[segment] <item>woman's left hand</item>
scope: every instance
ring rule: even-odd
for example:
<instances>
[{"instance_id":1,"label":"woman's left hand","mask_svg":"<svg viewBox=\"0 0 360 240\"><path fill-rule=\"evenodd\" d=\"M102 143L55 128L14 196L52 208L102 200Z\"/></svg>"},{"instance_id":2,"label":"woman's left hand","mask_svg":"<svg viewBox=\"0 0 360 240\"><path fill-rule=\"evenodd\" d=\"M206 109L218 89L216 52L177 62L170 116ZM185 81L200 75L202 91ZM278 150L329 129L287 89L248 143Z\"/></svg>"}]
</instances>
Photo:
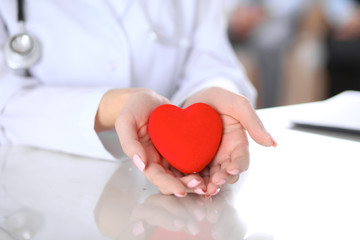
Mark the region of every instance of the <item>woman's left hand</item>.
<instances>
[{"instance_id":1,"label":"woman's left hand","mask_svg":"<svg viewBox=\"0 0 360 240\"><path fill-rule=\"evenodd\" d=\"M218 87L213 87L198 92L188 98L184 105L184 108L197 102L202 102L207 104L214 108L219 113L223 126L223 136L218 150L213 160L200 174L207 181L207 194L214 195L218 193L222 185L230 183L235 183L238 179L241 172L247 170L249 163L249 157L248 142L246 130L256 142L264 146L276 146L276 143L269 133L265 129L262 123L247 98Z\"/></svg>"}]
</instances>

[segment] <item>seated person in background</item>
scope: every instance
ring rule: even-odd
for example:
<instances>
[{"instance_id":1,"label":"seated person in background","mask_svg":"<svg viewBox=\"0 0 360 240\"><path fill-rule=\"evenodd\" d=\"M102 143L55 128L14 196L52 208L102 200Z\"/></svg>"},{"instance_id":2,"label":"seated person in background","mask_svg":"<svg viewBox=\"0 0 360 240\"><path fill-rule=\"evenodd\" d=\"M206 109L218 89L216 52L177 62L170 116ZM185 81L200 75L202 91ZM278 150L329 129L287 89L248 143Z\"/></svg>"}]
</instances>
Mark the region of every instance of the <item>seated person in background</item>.
<instances>
[{"instance_id":1,"label":"seated person in background","mask_svg":"<svg viewBox=\"0 0 360 240\"><path fill-rule=\"evenodd\" d=\"M360 4L358 0L328 0L328 2L324 7L328 24L328 31L326 41L326 55L327 59L326 66L327 74L329 85L329 96L332 96L346 90L360 90Z\"/></svg>"},{"instance_id":2,"label":"seated person in background","mask_svg":"<svg viewBox=\"0 0 360 240\"><path fill-rule=\"evenodd\" d=\"M240 59L250 60L250 65L249 69L255 68L250 76L254 75L256 85L260 94L260 98L258 104L259 107L270 107L279 105L281 100L280 95L285 80L283 75L284 59L287 52L294 39L297 23L301 15L310 2L306 0L297 0L293 1L281 0L228 0L229 23L228 30L229 37Z\"/></svg>"}]
</instances>

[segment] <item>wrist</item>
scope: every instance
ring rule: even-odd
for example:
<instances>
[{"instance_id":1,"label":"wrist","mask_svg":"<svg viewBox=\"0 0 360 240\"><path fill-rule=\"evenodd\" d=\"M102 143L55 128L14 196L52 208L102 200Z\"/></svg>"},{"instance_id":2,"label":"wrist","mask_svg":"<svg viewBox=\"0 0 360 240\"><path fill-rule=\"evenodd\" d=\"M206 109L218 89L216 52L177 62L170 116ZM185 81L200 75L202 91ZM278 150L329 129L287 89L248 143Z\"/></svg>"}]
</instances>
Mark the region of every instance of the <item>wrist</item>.
<instances>
[{"instance_id":1,"label":"wrist","mask_svg":"<svg viewBox=\"0 0 360 240\"><path fill-rule=\"evenodd\" d=\"M190 105L199 102L208 103L212 101L210 100L217 99L222 92L222 91L227 90L220 88L222 87L208 87L210 88L205 88L198 91L193 94L186 99L183 105L184 109L185 108Z\"/></svg>"},{"instance_id":2,"label":"wrist","mask_svg":"<svg viewBox=\"0 0 360 240\"><path fill-rule=\"evenodd\" d=\"M96 116L95 121L94 128L96 132L100 132L106 130L114 128L116 119L119 114L129 98L133 94L140 91L144 91L146 89L136 88L126 88L124 89L112 89L105 93L100 102Z\"/></svg>"}]
</instances>

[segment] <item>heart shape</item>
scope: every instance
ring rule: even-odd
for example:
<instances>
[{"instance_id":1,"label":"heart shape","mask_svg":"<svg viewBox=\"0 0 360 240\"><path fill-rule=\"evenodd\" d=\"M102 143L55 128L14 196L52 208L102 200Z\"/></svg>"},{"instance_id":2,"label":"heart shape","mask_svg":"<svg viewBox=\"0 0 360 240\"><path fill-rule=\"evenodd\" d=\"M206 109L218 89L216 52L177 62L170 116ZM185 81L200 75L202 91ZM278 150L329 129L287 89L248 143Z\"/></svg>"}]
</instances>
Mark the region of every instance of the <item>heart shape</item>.
<instances>
[{"instance_id":1,"label":"heart shape","mask_svg":"<svg viewBox=\"0 0 360 240\"><path fill-rule=\"evenodd\" d=\"M161 105L154 110L150 115L148 129L150 137L155 147L162 156L174 167L178 170L186 174L199 172L208 165L216 153L220 143L222 134L222 124L219 114L213 108L206 104L202 103L196 103L184 109L178 107L170 104Z\"/></svg>"}]
</instances>

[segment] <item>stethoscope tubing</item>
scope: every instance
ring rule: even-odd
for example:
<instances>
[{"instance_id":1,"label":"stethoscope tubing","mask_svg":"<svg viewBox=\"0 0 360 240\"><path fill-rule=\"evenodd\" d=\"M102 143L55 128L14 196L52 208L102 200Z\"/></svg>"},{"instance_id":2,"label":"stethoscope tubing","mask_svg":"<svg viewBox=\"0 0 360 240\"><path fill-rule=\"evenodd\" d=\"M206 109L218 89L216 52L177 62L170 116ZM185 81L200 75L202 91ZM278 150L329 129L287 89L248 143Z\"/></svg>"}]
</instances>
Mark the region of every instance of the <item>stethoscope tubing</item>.
<instances>
[{"instance_id":1,"label":"stethoscope tubing","mask_svg":"<svg viewBox=\"0 0 360 240\"><path fill-rule=\"evenodd\" d=\"M24 6L24 1L22 0L17 0L17 21L20 22L25 22Z\"/></svg>"},{"instance_id":2,"label":"stethoscope tubing","mask_svg":"<svg viewBox=\"0 0 360 240\"><path fill-rule=\"evenodd\" d=\"M34 37L25 31L25 21L26 21L24 9L24 0L17 0L17 19L19 27L19 32L13 36L9 37L4 46L4 54L5 60L7 64L10 68L15 70L20 69L27 69L37 63L41 57L41 47L39 41Z\"/></svg>"}]
</instances>

